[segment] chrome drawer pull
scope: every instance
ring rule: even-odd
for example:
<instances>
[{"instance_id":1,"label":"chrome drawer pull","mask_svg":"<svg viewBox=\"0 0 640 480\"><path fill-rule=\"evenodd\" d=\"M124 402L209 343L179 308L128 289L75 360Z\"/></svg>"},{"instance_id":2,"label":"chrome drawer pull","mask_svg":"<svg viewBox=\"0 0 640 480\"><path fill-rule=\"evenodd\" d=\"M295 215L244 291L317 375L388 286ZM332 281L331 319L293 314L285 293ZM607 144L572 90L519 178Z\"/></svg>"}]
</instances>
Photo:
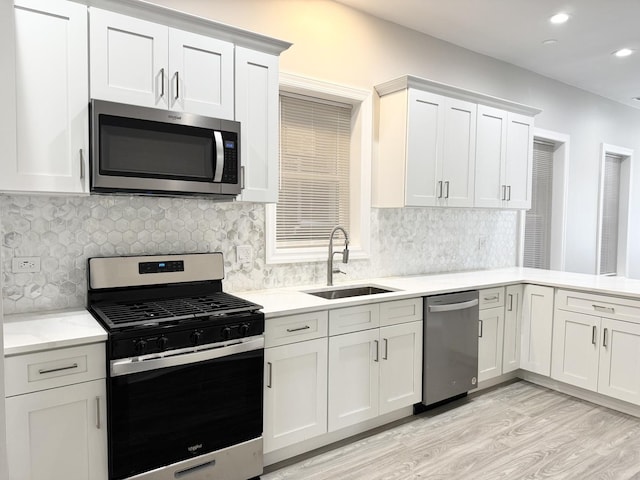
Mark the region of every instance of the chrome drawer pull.
<instances>
[{"instance_id":1,"label":"chrome drawer pull","mask_svg":"<svg viewBox=\"0 0 640 480\"><path fill-rule=\"evenodd\" d=\"M310 327L309 325L305 325L305 326L297 328L287 328L286 331L290 333L305 330L310 329Z\"/></svg>"},{"instance_id":2,"label":"chrome drawer pull","mask_svg":"<svg viewBox=\"0 0 640 480\"><path fill-rule=\"evenodd\" d=\"M597 311L609 313L615 313L615 311L614 307L608 307L595 304L592 304L592 307Z\"/></svg>"},{"instance_id":3,"label":"chrome drawer pull","mask_svg":"<svg viewBox=\"0 0 640 480\"><path fill-rule=\"evenodd\" d=\"M50 369L42 369L38 370L38 373L42 375L42 374L46 374L60 371L69 370L73 369L78 368L78 364L74 362L74 364L62 367Z\"/></svg>"},{"instance_id":4,"label":"chrome drawer pull","mask_svg":"<svg viewBox=\"0 0 640 480\"><path fill-rule=\"evenodd\" d=\"M483 297L484 301L497 301L499 299L499 295L497 294L489 297Z\"/></svg>"}]
</instances>

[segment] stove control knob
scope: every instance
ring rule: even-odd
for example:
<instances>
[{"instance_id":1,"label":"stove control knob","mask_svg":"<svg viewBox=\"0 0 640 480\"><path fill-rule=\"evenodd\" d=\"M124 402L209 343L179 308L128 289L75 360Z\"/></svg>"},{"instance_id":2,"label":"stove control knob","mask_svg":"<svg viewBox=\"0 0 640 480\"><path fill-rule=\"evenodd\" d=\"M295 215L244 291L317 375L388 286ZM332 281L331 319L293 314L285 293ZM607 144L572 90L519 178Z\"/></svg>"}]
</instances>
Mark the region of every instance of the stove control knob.
<instances>
[{"instance_id":1,"label":"stove control knob","mask_svg":"<svg viewBox=\"0 0 640 480\"><path fill-rule=\"evenodd\" d=\"M135 352L139 355L144 353L146 349L147 342L144 340L137 340L134 345Z\"/></svg>"},{"instance_id":2,"label":"stove control knob","mask_svg":"<svg viewBox=\"0 0 640 480\"><path fill-rule=\"evenodd\" d=\"M223 340L229 340L231 339L231 335L232 333L231 328L227 327L225 327L222 331L222 336Z\"/></svg>"},{"instance_id":3,"label":"stove control knob","mask_svg":"<svg viewBox=\"0 0 640 480\"><path fill-rule=\"evenodd\" d=\"M201 343L202 337L202 332L198 331L194 331L191 335L191 340L193 345L198 345Z\"/></svg>"},{"instance_id":4,"label":"stove control knob","mask_svg":"<svg viewBox=\"0 0 640 480\"><path fill-rule=\"evenodd\" d=\"M250 328L249 324L242 324L240 328L240 333L242 337L246 337L249 333Z\"/></svg>"},{"instance_id":5,"label":"stove control knob","mask_svg":"<svg viewBox=\"0 0 640 480\"><path fill-rule=\"evenodd\" d=\"M158 338L157 343L158 348L162 351L166 350L166 347L167 349L169 343L169 339L166 336L162 336Z\"/></svg>"}]
</instances>

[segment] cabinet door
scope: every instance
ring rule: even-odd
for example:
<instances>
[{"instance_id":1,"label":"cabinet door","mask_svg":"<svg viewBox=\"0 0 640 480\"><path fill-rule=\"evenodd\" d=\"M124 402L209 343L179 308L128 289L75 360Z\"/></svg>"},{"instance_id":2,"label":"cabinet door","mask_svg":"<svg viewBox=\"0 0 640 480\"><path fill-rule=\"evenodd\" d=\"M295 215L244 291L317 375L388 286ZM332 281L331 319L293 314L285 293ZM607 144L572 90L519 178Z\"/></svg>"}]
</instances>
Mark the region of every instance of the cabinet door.
<instances>
[{"instance_id":1,"label":"cabinet door","mask_svg":"<svg viewBox=\"0 0 640 480\"><path fill-rule=\"evenodd\" d=\"M500 109L479 105L477 113L476 179L475 184L475 207L501 207L504 199L506 199L506 185L504 179L504 167L506 155L507 139L507 113Z\"/></svg>"},{"instance_id":2,"label":"cabinet door","mask_svg":"<svg viewBox=\"0 0 640 480\"><path fill-rule=\"evenodd\" d=\"M636 404L640 406L640 324L602 318L601 322L602 328L602 335L599 342L601 346L598 386L598 391L603 394Z\"/></svg>"},{"instance_id":3,"label":"cabinet door","mask_svg":"<svg viewBox=\"0 0 640 480\"><path fill-rule=\"evenodd\" d=\"M444 132L442 162L442 172L443 190L441 201L443 206L462 207L472 207L474 203L476 128L476 115L477 105L466 101L451 99L447 99L444 115Z\"/></svg>"},{"instance_id":4,"label":"cabinet door","mask_svg":"<svg viewBox=\"0 0 640 480\"><path fill-rule=\"evenodd\" d=\"M509 112L508 115L506 155L505 166L505 182L507 186L507 199L506 206L510 208L527 209L531 208L532 174L533 150L533 118Z\"/></svg>"},{"instance_id":5,"label":"cabinet door","mask_svg":"<svg viewBox=\"0 0 640 480\"><path fill-rule=\"evenodd\" d=\"M98 380L6 398L7 444L9 475L11 479L48 480L54 479L75 480L107 480L107 444L105 399L106 389L104 380Z\"/></svg>"},{"instance_id":6,"label":"cabinet door","mask_svg":"<svg viewBox=\"0 0 640 480\"><path fill-rule=\"evenodd\" d=\"M422 401L422 321L418 321L380 328L380 406L379 413L383 414Z\"/></svg>"},{"instance_id":7,"label":"cabinet door","mask_svg":"<svg viewBox=\"0 0 640 480\"><path fill-rule=\"evenodd\" d=\"M327 432L327 338L318 339L265 349L265 359L264 432L264 449L265 453L282 448Z\"/></svg>"},{"instance_id":8,"label":"cabinet door","mask_svg":"<svg viewBox=\"0 0 640 480\"><path fill-rule=\"evenodd\" d=\"M91 98L150 107L168 108L168 27L162 25L91 7L90 12L90 66Z\"/></svg>"},{"instance_id":9,"label":"cabinet door","mask_svg":"<svg viewBox=\"0 0 640 480\"><path fill-rule=\"evenodd\" d=\"M207 116L234 120L234 47L232 43L177 29L169 28L169 109Z\"/></svg>"},{"instance_id":10,"label":"cabinet door","mask_svg":"<svg viewBox=\"0 0 640 480\"><path fill-rule=\"evenodd\" d=\"M598 369L600 350L598 341L600 326L600 317L564 311L556 309L554 318L551 377L557 380L590 390L597 391L598 383Z\"/></svg>"},{"instance_id":11,"label":"cabinet door","mask_svg":"<svg viewBox=\"0 0 640 480\"><path fill-rule=\"evenodd\" d=\"M554 288L535 285L525 285L523 297L522 338L520 368L546 376L550 376L551 366L551 353L553 318L553 304Z\"/></svg>"},{"instance_id":12,"label":"cabinet door","mask_svg":"<svg viewBox=\"0 0 640 480\"><path fill-rule=\"evenodd\" d=\"M479 311L479 332L478 355L478 381L482 381L502 375L503 346L504 324L504 307L497 307Z\"/></svg>"},{"instance_id":13,"label":"cabinet door","mask_svg":"<svg viewBox=\"0 0 640 480\"><path fill-rule=\"evenodd\" d=\"M520 367L521 327L523 292L523 285L513 285L506 288L505 318L504 327L503 356L502 373L507 373L516 370Z\"/></svg>"},{"instance_id":14,"label":"cabinet door","mask_svg":"<svg viewBox=\"0 0 640 480\"><path fill-rule=\"evenodd\" d=\"M20 0L15 2L15 70L17 155L5 158L0 169L0 190L11 191L65 193L79 193L88 192L88 178L85 174L88 158L88 89L87 72L88 68L86 7L76 3L54 0Z\"/></svg>"},{"instance_id":15,"label":"cabinet door","mask_svg":"<svg viewBox=\"0 0 640 480\"><path fill-rule=\"evenodd\" d=\"M242 125L240 154L241 158L241 177L243 189L240 199L244 201L274 203L278 201L279 177L279 95L278 78L279 74L278 57L241 47L235 47L235 117Z\"/></svg>"},{"instance_id":16,"label":"cabinet door","mask_svg":"<svg viewBox=\"0 0 640 480\"><path fill-rule=\"evenodd\" d=\"M443 150L445 110L446 98L436 94L410 89L408 97L407 142L405 184L406 206L436 206L442 193L442 185L441 181L442 171L441 161Z\"/></svg>"},{"instance_id":17,"label":"cabinet door","mask_svg":"<svg viewBox=\"0 0 640 480\"><path fill-rule=\"evenodd\" d=\"M328 430L332 431L373 418L378 416L380 355L379 342L379 328L331 337L329 339L329 355Z\"/></svg>"}]
</instances>

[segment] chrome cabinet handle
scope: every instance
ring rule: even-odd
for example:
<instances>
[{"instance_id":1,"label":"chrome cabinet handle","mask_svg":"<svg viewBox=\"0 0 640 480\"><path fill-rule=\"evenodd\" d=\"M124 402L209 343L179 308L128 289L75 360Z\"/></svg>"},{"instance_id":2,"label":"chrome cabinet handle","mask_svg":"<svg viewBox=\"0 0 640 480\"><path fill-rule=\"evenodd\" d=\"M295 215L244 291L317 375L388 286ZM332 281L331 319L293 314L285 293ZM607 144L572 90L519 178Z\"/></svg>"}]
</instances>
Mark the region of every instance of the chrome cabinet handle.
<instances>
[{"instance_id":1,"label":"chrome cabinet handle","mask_svg":"<svg viewBox=\"0 0 640 480\"><path fill-rule=\"evenodd\" d=\"M479 338L482 338L483 336L483 320L479 320Z\"/></svg>"},{"instance_id":2,"label":"chrome cabinet handle","mask_svg":"<svg viewBox=\"0 0 640 480\"><path fill-rule=\"evenodd\" d=\"M375 346L375 356L374 360L375 362L379 362L379 342L378 340L374 340Z\"/></svg>"},{"instance_id":3,"label":"chrome cabinet handle","mask_svg":"<svg viewBox=\"0 0 640 480\"><path fill-rule=\"evenodd\" d=\"M177 70L175 73L175 100L178 100L179 98L179 86L180 88L179 81L179 73Z\"/></svg>"},{"instance_id":4,"label":"chrome cabinet handle","mask_svg":"<svg viewBox=\"0 0 640 480\"><path fill-rule=\"evenodd\" d=\"M287 328L286 331L290 333L304 330L310 329L310 327L309 325L305 325L305 326L297 328L292 328L294 329Z\"/></svg>"},{"instance_id":5,"label":"chrome cabinet handle","mask_svg":"<svg viewBox=\"0 0 640 480\"><path fill-rule=\"evenodd\" d=\"M608 329L606 328L604 328L603 335L603 347L607 348L607 337Z\"/></svg>"},{"instance_id":6,"label":"chrome cabinet handle","mask_svg":"<svg viewBox=\"0 0 640 480\"><path fill-rule=\"evenodd\" d=\"M384 344L383 351L383 359L386 360L388 359L388 339L384 338L383 340Z\"/></svg>"},{"instance_id":7,"label":"chrome cabinet handle","mask_svg":"<svg viewBox=\"0 0 640 480\"><path fill-rule=\"evenodd\" d=\"M513 294L508 294L509 303L508 307L508 311L512 311L513 309Z\"/></svg>"},{"instance_id":8,"label":"chrome cabinet handle","mask_svg":"<svg viewBox=\"0 0 640 480\"><path fill-rule=\"evenodd\" d=\"M609 313L615 313L615 308L613 307L608 307L595 304L592 304L592 307L597 311Z\"/></svg>"},{"instance_id":9,"label":"chrome cabinet handle","mask_svg":"<svg viewBox=\"0 0 640 480\"><path fill-rule=\"evenodd\" d=\"M437 198L442 198L443 192L443 183L442 181L438 181L438 191Z\"/></svg>"},{"instance_id":10,"label":"chrome cabinet handle","mask_svg":"<svg viewBox=\"0 0 640 480\"><path fill-rule=\"evenodd\" d=\"M100 401L100 397L96 395L96 427L97 429L101 429L101 414Z\"/></svg>"},{"instance_id":11,"label":"chrome cabinet handle","mask_svg":"<svg viewBox=\"0 0 640 480\"><path fill-rule=\"evenodd\" d=\"M507 201L511 201L511 185L508 185L507 188Z\"/></svg>"},{"instance_id":12,"label":"chrome cabinet handle","mask_svg":"<svg viewBox=\"0 0 640 480\"><path fill-rule=\"evenodd\" d=\"M160 69L161 81L161 91L160 96L161 98L164 97L165 93L165 72L164 68L162 68Z\"/></svg>"},{"instance_id":13,"label":"chrome cabinet handle","mask_svg":"<svg viewBox=\"0 0 640 480\"><path fill-rule=\"evenodd\" d=\"M241 189L244 189L245 187L245 167L243 166L241 166L241 179L240 177L241 183Z\"/></svg>"},{"instance_id":14,"label":"chrome cabinet handle","mask_svg":"<svg viewBox=\"0 0 640 480\"><path fill-rule=\"evenodd\" d=\"M501 200L506 200L506 185L502 185L501 187L502 191L502 196Z\"/></svg>"},{"instance_id":15,"label":"chrome cabinet handle","mask_svg":"<svg viewBox=\"0 0 640 480\"><path fill-rule=\"evenodd\" d=\"M449 181L445 181L445 187L446 191L445 198L448 199L449 197Z\"/></svg>"},{"instance_id":16,"label":"chrome cabinet handle","mask_svg":"<svg viewBox=\"0 0 640 480\"><path fill-rule=\"evenodd\" d=\"M596 345L596 337L597 329L595 325L592 328L592 344L595 345Z\"/></svg>"},{"instance_id":17,"label":"chrome cabinet handle","mask_svg":"<svg viewBox=\"0 0 640 480\"><path fill-rule=\"evenodd\" d=\"M73 363L73 364L67 366L49 369L39 369L38 372L40 374L46 374L56 372L78 368L78 364L77 363Z\"/></svg>"},{"instance_id":18,"label":"chrome cabinet handle","mask_svg":"<svg viewBox=\"0 0 640 480\"><path fill-rule=\"evenodd\" d=\"M85 170L84 153L82 148L79 149L80 161L80 178L81 180L85 178Z\"/></svg>"},{"instance_id":19,"label":"chrome cabinet handle","mask_svg":"<svg viewBox=\"0 0 640 480\"><path fill-rule=\"evenodd\" d=\"M271 362L267 362L268 372L267 388L272 388L272 371L273 367Z\"/></svg>"}]
</instances>

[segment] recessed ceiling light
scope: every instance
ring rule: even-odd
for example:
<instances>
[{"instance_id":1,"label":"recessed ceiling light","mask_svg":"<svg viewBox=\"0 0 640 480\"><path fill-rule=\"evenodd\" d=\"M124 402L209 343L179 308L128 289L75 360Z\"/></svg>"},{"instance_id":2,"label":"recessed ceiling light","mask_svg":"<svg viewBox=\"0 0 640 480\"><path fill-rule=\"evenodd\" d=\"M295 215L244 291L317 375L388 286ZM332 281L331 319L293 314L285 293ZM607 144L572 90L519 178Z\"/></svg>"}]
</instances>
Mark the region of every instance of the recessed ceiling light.
<instances>
[{"instance_id":1,"label":"recessed ceiling light","mask_svg":"<svg viewBox=\"0 0 640 480\"><path fill-rule=\"evenodd\" d=\"M634 52L632 49L626 48L622 48L612 53L617 57L625 57L630 55Z\"/></svg>"},{"instance_id":2,"label":"recessed ceiling light","mask_svg":"<svg viewBox=\"0 0 640 480\"><path fill-rule=\"evenodd\" d=\"M549 21L554 24L561 24L567 22L570 17L567 13L565 13L561 12L552 16Z\"/></svg>"},{"instance_id":3,"label":"recessed ceiling light","mask_svg":"<svg viewBox=\"0 0 640 480\"><path fill-rule=\"evenodd\" d=\"M545 45L549 45L557 43L559 41L556 39L547 39L541 42L543 43L541 44Z\"/></svg>"}]
</instances>

